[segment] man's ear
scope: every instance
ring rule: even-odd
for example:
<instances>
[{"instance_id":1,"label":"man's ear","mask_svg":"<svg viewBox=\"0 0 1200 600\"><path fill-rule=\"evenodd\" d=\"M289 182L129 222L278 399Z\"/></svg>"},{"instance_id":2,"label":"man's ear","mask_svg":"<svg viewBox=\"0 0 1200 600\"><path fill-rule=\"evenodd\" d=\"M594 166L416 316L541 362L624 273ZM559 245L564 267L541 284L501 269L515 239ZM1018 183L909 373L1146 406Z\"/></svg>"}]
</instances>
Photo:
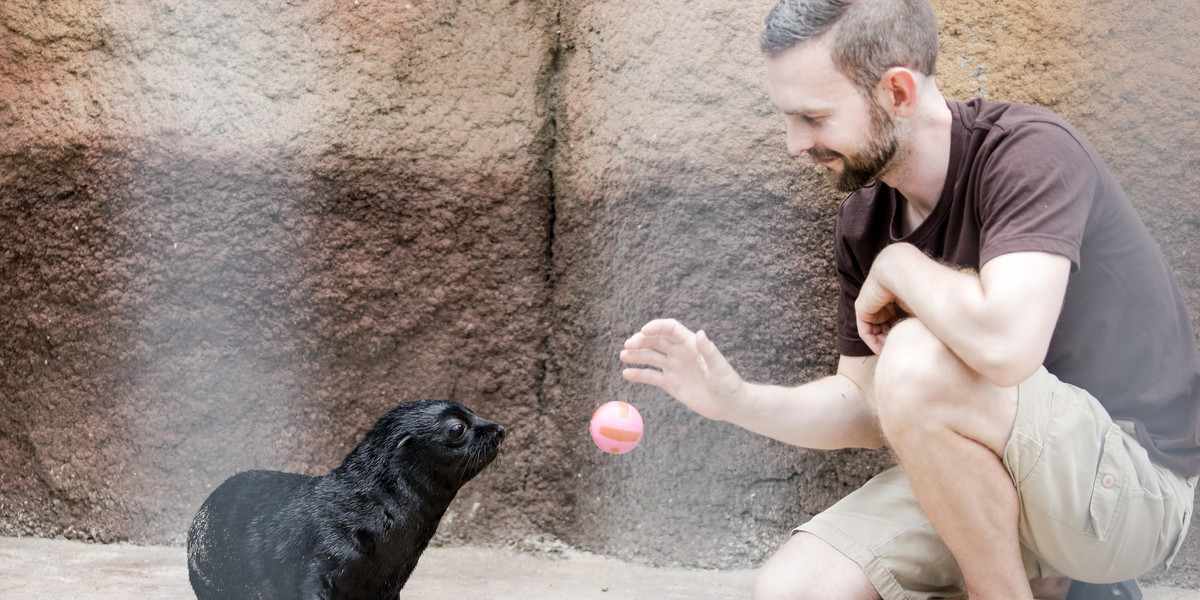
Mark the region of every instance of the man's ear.
<instances>
[{"instance_id":1,"label":"man's ear","mask_svg":"<svg viewBox=\"0 0 1200 600\"><path fill-rule=\"evenodd\" d=\"M903 118L911 116L916 110L918 99L918 82L917 77L910 69L903 67L892 67L885 72L881 79L876 91L878 102L894 116Z\"/></svg>"}]
</instances>

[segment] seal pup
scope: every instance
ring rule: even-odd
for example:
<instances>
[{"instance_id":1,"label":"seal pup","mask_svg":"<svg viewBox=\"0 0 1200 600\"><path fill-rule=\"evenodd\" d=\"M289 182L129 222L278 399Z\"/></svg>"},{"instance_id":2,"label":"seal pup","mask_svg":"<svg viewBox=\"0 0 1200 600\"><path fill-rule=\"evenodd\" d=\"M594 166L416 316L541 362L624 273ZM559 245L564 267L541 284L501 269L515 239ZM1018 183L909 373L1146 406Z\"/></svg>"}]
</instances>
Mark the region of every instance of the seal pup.
<instances>
[{"instance_id":1,"label":"seal pup","mask_svg":"<svg viewBox=\"0 0 1200 600\"><path fill-rule=\"evenodd\" d=\"M206 499L192 522L187 539L189 578L198 600L395 600L458 490L493 461L505 436L505 428L479 417L463 405L445 400L423 400L399 405L381 418L342 463L323 477L259 470L242 472L227 479Z\"/></svg>"}]
</instances>

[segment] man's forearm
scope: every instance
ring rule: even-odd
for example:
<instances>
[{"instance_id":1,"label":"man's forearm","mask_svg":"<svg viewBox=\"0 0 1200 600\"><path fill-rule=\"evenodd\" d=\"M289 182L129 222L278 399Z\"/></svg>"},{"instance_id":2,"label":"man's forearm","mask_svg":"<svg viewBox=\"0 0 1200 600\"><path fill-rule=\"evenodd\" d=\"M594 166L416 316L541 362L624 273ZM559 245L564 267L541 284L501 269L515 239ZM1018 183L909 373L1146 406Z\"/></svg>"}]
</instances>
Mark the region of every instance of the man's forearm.
<instances>
[{"instance_id":1,"label":"man's forearm","mask_svg":"<svg viewBox=\"0 0 1200 600\"><path fill-rule=\"evenodd\" d=\"M1070 263L1064 257L1038 253L1023 253L1000 256L984 267L986 272L978 275L938 263L910 244L895 244L881 253L872 269L872 276L878 276L880 284L891 291L911 315L919 319L968 366L998 385L1015 385L1032 373L1043 360L1064 293Z\"/></svg>"},{"instance_id":2,"label":"man's forearm","mask_svg":"<svg viewBox=\"0 0 1200 600\"><path fill-rule=\"evenodd\" d=\"M745 402L728 414L726 420L754 432L793 445L813 449L880 448L884 443L873 407L863 390L849 378L840 374L819 379L797 387L751 384L747 385Z\"/></svg>"}]
</instances>

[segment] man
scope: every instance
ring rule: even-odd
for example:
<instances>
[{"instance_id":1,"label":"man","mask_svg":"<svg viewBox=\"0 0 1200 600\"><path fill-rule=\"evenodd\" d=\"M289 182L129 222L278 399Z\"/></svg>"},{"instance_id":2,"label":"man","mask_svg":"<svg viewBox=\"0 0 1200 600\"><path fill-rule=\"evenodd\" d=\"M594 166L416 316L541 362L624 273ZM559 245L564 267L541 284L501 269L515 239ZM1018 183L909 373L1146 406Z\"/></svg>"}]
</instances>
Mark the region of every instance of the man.
<instances>
[{"instance_id":1,"label":"man","mask_svg":"<svg viewBox=\"0 0 1200 600\"><path fill-rule=\"evenodd\" d=\"M937 27L928 0L779 0L762 31L770 98L786 117L788 150L824 165L834 186L849 193L838 214L835 247L841 291L837 374L793 388L745 383L702 331L694 333L672 320L652 321L627 341L621 355L627 380L658 386L705 417L726 420L781 441L809 448L891 447L900 462L800 528L759 571L754 598L937 598L968 594L973 599L1140 597L1133 577L1173 559L1187 531L1200 464L1200 360L1186 307L1164 259L1116 181L1081 134L1044 109L985 101L947 102L936 86Z\"/></svg>"}]
</instances>

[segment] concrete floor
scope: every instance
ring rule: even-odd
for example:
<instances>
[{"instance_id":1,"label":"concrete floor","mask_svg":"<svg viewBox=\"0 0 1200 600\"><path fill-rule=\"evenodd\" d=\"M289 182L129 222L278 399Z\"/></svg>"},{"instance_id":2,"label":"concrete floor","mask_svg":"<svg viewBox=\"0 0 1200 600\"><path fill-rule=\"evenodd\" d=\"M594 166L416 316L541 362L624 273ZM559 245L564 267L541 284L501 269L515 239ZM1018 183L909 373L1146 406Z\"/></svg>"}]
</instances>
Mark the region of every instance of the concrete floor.
<instances>
[{"instance_id":1,"label":"concrete floor","mask_svg":"<svg viewBox=\"0 0 1200 600\"><path fill-rule=\"evenodd\" d=\"M619 600L747 599L752 570L718 571L648 568L571 550L542 554L469 547L428 549L400 596L401 600ZM31 538L0 538L0 599L27 600L128 600L187 599L193 597L187 578L185 550L176 547L92 544ZM1159 587L1144 589L1145 600L1200 600L1200 591Z\"/></svg>"}]
</instances>

